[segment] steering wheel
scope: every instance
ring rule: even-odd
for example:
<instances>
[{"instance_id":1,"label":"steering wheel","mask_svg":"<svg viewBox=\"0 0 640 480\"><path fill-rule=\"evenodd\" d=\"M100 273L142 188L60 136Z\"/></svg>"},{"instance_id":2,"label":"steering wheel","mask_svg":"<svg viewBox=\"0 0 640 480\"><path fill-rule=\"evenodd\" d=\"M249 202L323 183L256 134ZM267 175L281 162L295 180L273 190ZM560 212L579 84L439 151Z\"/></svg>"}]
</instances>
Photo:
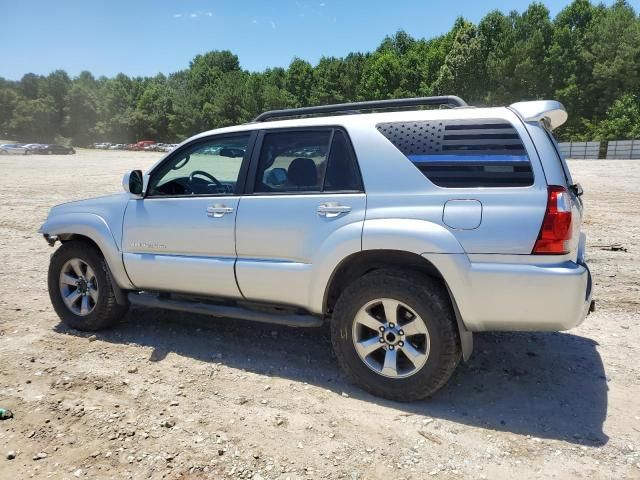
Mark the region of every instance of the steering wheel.
<instances>
[{"instance_id":1,"label":"steering wheel","mask_svg":"<svg viewBox=\"0 0 640 480\"><path fill-rule=\"evenodd\" d=\"M223 187L222 186L221 182L217 180L214 176L207 172L199 170L197 170L192 172L189 178L190 183L193 183L194 177L198 175L202 176L206 178L219 187Z\"/></svg>"}]
</instances>

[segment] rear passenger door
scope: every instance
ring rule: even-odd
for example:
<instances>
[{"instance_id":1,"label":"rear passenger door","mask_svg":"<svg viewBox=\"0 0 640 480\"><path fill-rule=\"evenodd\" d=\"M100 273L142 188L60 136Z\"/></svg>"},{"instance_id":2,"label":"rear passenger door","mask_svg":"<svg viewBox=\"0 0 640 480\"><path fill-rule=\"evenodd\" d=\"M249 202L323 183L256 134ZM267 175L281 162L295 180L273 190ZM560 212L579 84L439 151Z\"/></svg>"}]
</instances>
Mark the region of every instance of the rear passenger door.
<instances>
[{"instance_id":1,"label":"rear passenger door","mask_svg":"<svg viewBox=\"0 0 640 480\"><path fill-rule=\"evenodd\" d=\"M317 260L355 252L361 250L361 234L365 211L365 196L355 156L346 132L339 128L268 130L260 133L250 168L248 190L239 205L236 227L236 247L237 251L236 276L242 294L250 300L271 301L309 307L314 276L320 267Z\"/></svg>"}]
</instances>

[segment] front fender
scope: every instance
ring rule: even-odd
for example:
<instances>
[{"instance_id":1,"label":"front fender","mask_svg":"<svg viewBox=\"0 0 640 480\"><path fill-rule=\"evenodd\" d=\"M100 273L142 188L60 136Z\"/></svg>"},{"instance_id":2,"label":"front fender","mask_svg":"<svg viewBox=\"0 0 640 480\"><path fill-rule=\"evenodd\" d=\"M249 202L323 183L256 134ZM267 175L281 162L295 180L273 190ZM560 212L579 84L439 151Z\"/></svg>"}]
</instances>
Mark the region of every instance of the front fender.
<instances>
[{"instance_id":1,"label":"front fender","mask_svg":"<svg viewBox=\"0 0 640 480\"><path fill-rule=\"evenodd\" d=\"M90 213L66 213L50 216L40 228L39 233L51 236L77 235L84 236L94 241L102 253L116 283L123 289L134 289L126 273L122 260L122 256L115 238L105 219L98 215Z\"/></svg>"}]
</instances>

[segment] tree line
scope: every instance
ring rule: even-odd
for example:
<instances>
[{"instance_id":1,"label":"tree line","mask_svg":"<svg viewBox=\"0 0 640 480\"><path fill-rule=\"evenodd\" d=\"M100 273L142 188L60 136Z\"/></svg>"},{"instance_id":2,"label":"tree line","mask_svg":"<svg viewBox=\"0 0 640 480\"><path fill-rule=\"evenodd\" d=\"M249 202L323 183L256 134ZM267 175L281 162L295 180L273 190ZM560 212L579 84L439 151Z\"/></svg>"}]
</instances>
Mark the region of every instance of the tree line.
<instances>
[{"instance_id":1,"label":"tree line","mask_svg":"<svg viewBox=\"0 0 640 480\"><path fill-rule=\"evenodd\" d=\"M552 19L545 5L533 2L523 13L492 11L476 24L459 17L448 33L429 39L416 39L402 30L385 38L373 53L351 53L342 58L322 57L316 65L295 57L287 68L270 68L258 73L242 70L238 57L229 51L213 51L194 57L187 69L167 75L133 78L121 73L113 78L96 77L86 70L73 79L61 69L44 76L28 73L16 82L0 78L0 137L32 142L60 141L82 146L97 141L128 143L144 138L172 143L204 130L246 122L265 110L353 101L450 94L459 95L472 105L504 105L527 99L552 98L563 102L569 113L569 122L556 133L564 140L599 140L640 138L640 19L629 3L619 0L610 6L592 4L589 0L575 0Z\"/></svg>"}]
</instances>

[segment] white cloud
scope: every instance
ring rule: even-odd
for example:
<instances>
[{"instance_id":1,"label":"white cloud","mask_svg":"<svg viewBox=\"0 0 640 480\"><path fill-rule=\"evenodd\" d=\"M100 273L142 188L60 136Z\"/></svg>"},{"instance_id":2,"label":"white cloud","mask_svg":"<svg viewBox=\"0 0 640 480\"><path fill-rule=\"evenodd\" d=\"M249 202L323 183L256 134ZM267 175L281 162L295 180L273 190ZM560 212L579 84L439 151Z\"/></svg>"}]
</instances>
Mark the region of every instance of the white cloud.
<instances>
[{"instance_id":1,"label":"white cloud","mask_svg":"<svg viewBox=\"0 0 640 480\"><path fill-rule=\"evenodd\" d=\"M326 5L326 3L320 3L319 6L321 7L325 7Z\"/></svg>"},{"instance_id":2,"label":"white cloud","mask_svg":"<svg viewBox=\"0 0 640 480\"><path fill-rule=\"evenodd\" d=\"M199 11L195 11L197 12L187 13L177 13L172 16L175 18L189 18L196 19L200 17L213 17L213 13L210 11L205 12Z\"/></svg>"},{"instance_id":3,"label":"white cloud","mask_svg":"<svg viewBox=\"0 0 640 480\"><path fill-rule=\"evenodd\" d=\"M271 25L272 29L276 29L277 27L274 21L269 22L271 23Z\"/></svg>"},{"instance_id":4,"label":"white cloud","mask_svg":"<svg viewBox=\"0 0 640 480\"><path fill-rule=\"evenodd\" d=\"M258 24L258 20L254 19L250 22L253 24Z\"/></svg>"}]
</instances>

